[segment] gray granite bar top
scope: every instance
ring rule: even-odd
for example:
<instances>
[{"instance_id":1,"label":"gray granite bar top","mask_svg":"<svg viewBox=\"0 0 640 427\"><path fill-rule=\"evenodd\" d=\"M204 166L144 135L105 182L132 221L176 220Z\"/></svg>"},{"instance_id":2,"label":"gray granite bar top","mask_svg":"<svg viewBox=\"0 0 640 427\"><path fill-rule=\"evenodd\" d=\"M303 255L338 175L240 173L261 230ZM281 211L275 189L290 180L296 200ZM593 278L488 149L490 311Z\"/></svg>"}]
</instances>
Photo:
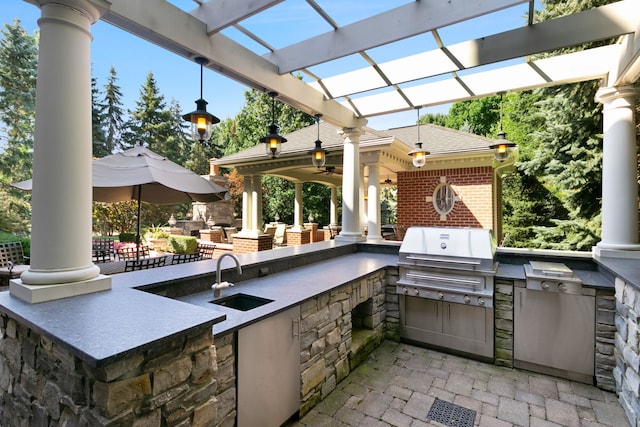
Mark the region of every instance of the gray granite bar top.
<instances>
[{"instance_id":1,"label":"gray granite bar top","mask_svg":"<svg viewBox=\"0 0 640 427\"><path fill-rule=\"evenodd\" d=\"M595 260L605 272L613 276L622 278L626 282L638 289L640 289L640 259L620 258L604 258L596 257Z\"/></svg>"},{"instance_id":2,"label":"gray granite bar top","mask_svg":"<svg viewBox=\"0 0 640 427\"><path fill-rule=\"evenodd\" d=\"M214 311L219 311L226 314L227 319L213 326L214 335L223 335L241 328L259 320L329 291L342 285L356 280L368 274L389 266L397 266L398 255L359 252L324 261L295 268L288 271L237 283L234 287L223 289L221 298L235 294L242 293L273 300L273 302L248 311L239 311L214 304L210 302L213 298L213 291L207 291L181 297L180 301L188 303ZM222 280L226 280L223 273Z\"/></svg>"},{"instance_id":3,"label":"gray granite bar top","mask_svg":"<svg viewBox=\"0 0 640 427\"><path fill-rule=\"evenodd\" d=\"M11 296L8 291L0 293L0 311L20 320L38 333L62 346L92 366L100 367L133 354L178 334L203 328L211 328L214 323L224 319L224 313L215 312L133 289L116 289L36 304L30 304Z\"/></svg>"}]
</instances>

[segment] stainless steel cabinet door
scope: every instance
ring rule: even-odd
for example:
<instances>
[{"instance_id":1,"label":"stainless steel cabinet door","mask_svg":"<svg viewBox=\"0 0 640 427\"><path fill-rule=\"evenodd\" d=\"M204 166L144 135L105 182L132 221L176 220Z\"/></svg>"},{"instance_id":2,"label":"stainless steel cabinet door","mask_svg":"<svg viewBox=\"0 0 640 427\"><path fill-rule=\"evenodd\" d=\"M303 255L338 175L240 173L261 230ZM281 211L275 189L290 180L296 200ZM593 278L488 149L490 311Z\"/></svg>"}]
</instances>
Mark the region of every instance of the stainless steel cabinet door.
<instances>
[{"instance_id":1,"label":"stainless steel cabinet door","mask_svg":"<svg viewBox=\"0 0 640 427\"><path fill-rule=\"evenodd\" d=\"M595 318L595 298L590 296L564 294L516 288L514 302L514 359L546 367L575 372L593 376L595 344L594 340Z\"/></svg>"},{"instance_id":2,"label":"stainless steel cabinet door","mask_svg":"<svg viewBox=\"0 0 640 427\"><path fill-rule=\"evenodd\" d=\"M238 371L237 376L238 400L237 426L242 427L279 426L298 411L300 402L300 343L299 330L300 308L298 306L248 326L238 331Z\"/></svg>"}]
</instances>

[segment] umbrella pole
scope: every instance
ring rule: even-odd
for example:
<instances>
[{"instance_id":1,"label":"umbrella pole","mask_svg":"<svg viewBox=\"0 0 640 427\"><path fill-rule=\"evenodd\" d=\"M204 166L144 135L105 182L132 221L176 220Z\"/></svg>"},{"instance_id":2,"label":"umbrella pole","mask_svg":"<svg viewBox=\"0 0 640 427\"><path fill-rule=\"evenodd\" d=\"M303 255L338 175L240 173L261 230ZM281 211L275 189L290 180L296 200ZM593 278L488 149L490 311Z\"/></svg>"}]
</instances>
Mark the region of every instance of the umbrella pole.
<instances>
[{"instance_id":1,"label":"umbrella pole","mask_svg":"<svg viewBox=\"0 0 640 427\"><path fill-rule=\"evenodd\" d=\"M137 211L137 222L136 245L136 260L139 260L139 254L141 239L140 239L141 217L141 196L142 186L138 184L138 188Z\"/></svg>"}]
</instances>

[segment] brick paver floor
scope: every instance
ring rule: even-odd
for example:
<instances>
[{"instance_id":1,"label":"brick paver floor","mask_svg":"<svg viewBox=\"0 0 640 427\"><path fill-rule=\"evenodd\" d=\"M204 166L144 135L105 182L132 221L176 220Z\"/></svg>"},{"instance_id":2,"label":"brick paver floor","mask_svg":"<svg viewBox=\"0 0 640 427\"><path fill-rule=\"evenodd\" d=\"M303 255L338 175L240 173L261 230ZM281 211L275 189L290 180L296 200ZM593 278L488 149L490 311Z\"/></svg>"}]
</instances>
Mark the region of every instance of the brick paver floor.
<instances>
[{"instance_id":1,"label":"brick paver floor","mask_svg":"<svg viewBox=\"0 0 640 427\"><path fill-rule=\"evenodd\" d=\"M500 367L401 343L385 341L331 393L301 420L294 422L292 426L399 426L416 427L428 425L444 426L427 418L429 409L436 398L476 411L475 425L497 427L517 426L534 427L567 426L587 427L604 426L628 427L628 422L615 394L588 385L530 372Z\"/></svg>"}]
</instances>

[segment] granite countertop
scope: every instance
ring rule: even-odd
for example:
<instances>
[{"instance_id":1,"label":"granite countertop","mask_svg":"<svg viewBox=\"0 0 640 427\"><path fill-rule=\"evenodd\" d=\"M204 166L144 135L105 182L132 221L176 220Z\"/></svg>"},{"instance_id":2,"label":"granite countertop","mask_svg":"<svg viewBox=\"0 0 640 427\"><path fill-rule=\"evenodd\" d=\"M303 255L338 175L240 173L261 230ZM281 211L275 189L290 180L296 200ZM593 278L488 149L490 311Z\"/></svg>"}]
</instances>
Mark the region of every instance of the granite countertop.
<instances>
[{"instance_id":1,"label":"granite countertop","mask_svg":"<svg viewBox=\"0 0 640 427\"><path fill-rule=\"evenodd\" d=\"M15 318L45 337L52 340L92 366L101 367L140 351L155 346L180 334L200 330L211 330L216 324L223 323L221 331L254 321L256 317L269 315L286 306L290 306L383 267L397 264L397 255L362 252L334 258L287 272L251 280L224 291L237 290L254 294L261 294L275 302L246 313L207 303L195 304L165 297L140 290L160 283L202 277L211 277L215 274L217 260L184 264L111 276L112 290L35 304L30 304L11 296L8 291L0 292L0 312ZM313 258L318 248L325 249L345 245L332 242L311 247L294 247L254 254L238 255L243 266L300 256ZM223 272L228 269L236 269L232 259L224 258L222 264ZM285 292L280 290L279 283L289 283Z\"/></svg>"},{"instance_id":2,"label":"granite countertop","mask_svg":"<svg viewBox=\"0 0 640 427\"><path fill-rule=\"evenodd\" d=\"M240 293L273 300L272 302L248 311L241 311L221 306L210 302L214 298L211 290L190 295L178 299L183 302L226 314L226 319L213 326L214 335L222 335L232 332L266 317L289 308L347 283L357 280L366 275L391 265L397 265L398 255L359 252L325 261L294 268L288 271L237 283L234 287L223 289L221 293L221 298ZM224 273L221 278L224 282Z\"/></svg>"}]
</instances>

